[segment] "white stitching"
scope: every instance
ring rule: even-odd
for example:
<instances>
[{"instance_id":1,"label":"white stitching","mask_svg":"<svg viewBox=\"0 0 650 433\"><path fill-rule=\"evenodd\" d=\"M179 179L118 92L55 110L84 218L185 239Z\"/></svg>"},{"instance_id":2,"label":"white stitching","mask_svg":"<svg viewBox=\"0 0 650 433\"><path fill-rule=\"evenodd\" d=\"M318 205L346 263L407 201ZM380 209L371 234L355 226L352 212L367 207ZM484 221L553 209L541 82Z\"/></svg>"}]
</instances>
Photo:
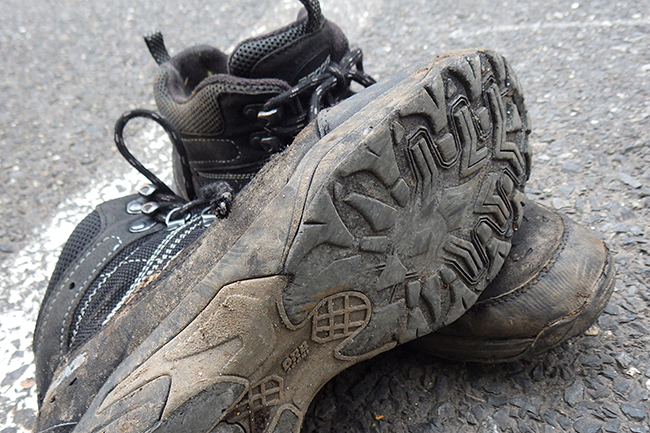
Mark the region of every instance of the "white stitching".
<instances>
[{"instance_id":1,"label":"white stitching","mask_svg":"<svg viewBox=\"0 0 650 433\"><path fill-rule=\"evenodd\" d=\"M118 246L121 245L121 241L119 237L113 236L109 236L98 242L95 246L85 254L73 269L67 272L68 277L63 280L57 286L59 290L54 289L56 292L53 299L48 302L47 311L43 319L40 329L47 329L47 326L53 306L56 305L56 300L58 299L58 295L63 291L62 288L66 286L71 277L79 267L89 256L93 252L104 242L112 238L118 240ZM42 339L44 337L44 333L40 332L38 338L40 347ZM64 321L70 309L69 306L64 319ZM63 336L64 325L61 330ZM62 352L62 344L60 349Z\"/></svg>"},{"instance_id":2,"label":"white stitching","mask_svg":"<svg viewBox=\"0 0 650 433\"><path fill-rule=\"evenodd\" d=\"M190 145L192 144L187 142L193 142L191 141L200 142L209 142L218 141L222 143L228 143L232 145L237 151L237 155L230 159L215 160L193 161L189 164L192 165L206 163L220 162L222 163L233 162L239 160L242 155L242 151L238 145L232 140L226 140L220 139L216 140L214 139L192 138L184 138L187 147L188 143Z\"/></svg>"},{"instance_id":3,"label":"white stitching","mask_svg":"<svg viewBox=\"0 0 650 433\"><path fill-rule=\"evenodd\" d=\"M95 266L83 282L79 287L83 289L89 280L99 267L99 266L104 264L108 258L112 256L115 251L122 245L122 241L119 236L112 235L103 239L94 246L79 262L72 272L69 273L61 288L65 287L70 279L85 260L105 242L111 239L115 239L117 243ZM68 307L64 315L62 325L61 323L60 338L60 353L63 353L64 349L64 337L67 333L65 331L65 325L69 316L70 311L74 302L68 306Z\"/></svg>"},{"instance_id":4,"label":"white stitching","mask_svg":"<svg viewBox=\"0 0 650 433\"><path fill-rule=\"evenodd\" d=\"M116 314L136 288L137 288L146 277L152 274L151 267L155 261L162 261L177 247L179 243L195 230L199 223L202 223L202 219L199 215L190 220L187 224L179 227L170 233L156 249L147 261L145 265L122 298L115 306L102 323L102 327ZM158 255L166 243L173 240L168 248L162 254L160 260L156 260ZM182 250L172 257L167 263L171 262ZM174 239L178 233L179 236ZM183 233L179 232L184 229Z\"/></svg>"},{"instance_id":5,"label":"white stitching","mask_svg":"<svg viewBox=\"0 0 650 433\"><path fill-rule=\"evenodd\" d=\"M103 285L122 265L133 263L137 263L143 261L142 259L130 259L137 250L138 249L134 249L131 253L118 264L109 272L101 275L100 281L97 285L93 291L88 297L81 310L78 317L83 318L85 312L88 306L92 301L92 300L97 293L103 286ZM81 319L77 321L74 329L71 332L71 337L74 338L77 334L81 323Z\"/></svg>"}]
</instances>

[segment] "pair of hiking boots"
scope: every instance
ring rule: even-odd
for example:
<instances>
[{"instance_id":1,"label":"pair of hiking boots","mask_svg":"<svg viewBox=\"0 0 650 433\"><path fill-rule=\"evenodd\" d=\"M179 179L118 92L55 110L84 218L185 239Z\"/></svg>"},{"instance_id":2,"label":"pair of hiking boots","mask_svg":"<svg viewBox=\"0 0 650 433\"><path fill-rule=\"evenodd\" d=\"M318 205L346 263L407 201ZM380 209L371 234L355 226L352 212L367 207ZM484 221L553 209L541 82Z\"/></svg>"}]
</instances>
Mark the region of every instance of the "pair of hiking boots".
<instances>
[{"instance_id":1,"label":"pair of hiking boots","mask_svg":"<svg viewBox=\"0 0 650 433\"><path fill-rule=\"evenodd\" d=\"M145 39L160 68L153 86L159 114L142 110L126 113L116 124L116 144L126 159L152 182L134 195L103 203L77 226L61 253L40 310L34 338L39 410L36 432L298 432L310 401L324 384L343 369L404 343L436 355L461 360L500 362L538 354L586 330L603 310L615 285L611 257L605 245L585 229L553 211L525 200L524 185L530 173L529 121L520 84L505 59L492 51L450 53L376 84L363 70L360 50L351 50L341 30L323 17L317 0L300 0L306 8L294 23L275 32L242 42L229 57L211 46L193 47L170 59L160 34ZM152 119L167 131L173 144L175 191L168 187L131 155L121 135L127 122L138 115ZM350 89L352 80L368 88L355 94Z\"/></svg>"}]
</instances>

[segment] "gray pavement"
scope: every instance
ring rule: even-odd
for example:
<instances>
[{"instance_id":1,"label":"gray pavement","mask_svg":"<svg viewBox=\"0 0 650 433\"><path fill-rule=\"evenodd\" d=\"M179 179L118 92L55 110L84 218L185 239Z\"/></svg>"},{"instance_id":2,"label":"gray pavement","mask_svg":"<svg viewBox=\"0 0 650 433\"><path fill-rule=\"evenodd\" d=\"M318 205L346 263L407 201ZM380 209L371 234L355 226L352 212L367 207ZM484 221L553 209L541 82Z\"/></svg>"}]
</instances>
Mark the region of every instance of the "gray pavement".
<instances>
[{"instance_id":1,"label":"gray pavement","mask_svg":"<svg viewBox=\"0 0 650 433\"><path fill-rule=\"evenodd\" d=\"M453 49L483 47L498 50L510 60L525 90L534 128L531 142L535 153L533 172L527 191L529 198L553 206L592 228L615 251L618 281L611 304L590 333L536 359L493 366L442 361L402 347L347 370L326 385L311 406L303 431L336 432L425 432L448 431L515 432L650 432L650 242L650 1L523 1L483 2L479 1L369 0L345 1L322 0L325 15L340 25L351 40L364 50L366 70L380 79L405 66ZM195 43L207 43L229 50L240 40L291 22L297 11L297 0L268 1L170 2L132 0L48 2L44 0L0 0L0 184L4 187L0 197L0 433L30 431L36 407L30 342L38 304L62 242L75 224L92 206L109 197L129 193L139 179L113 148L111 136L113 121L125 110L137 107L153 108L151 82L155 69L140 36L159 28L173 53ZM159 165L167 163L158 132L140 124L132 132L132 140Z\"/></svg>"}]
</instances>

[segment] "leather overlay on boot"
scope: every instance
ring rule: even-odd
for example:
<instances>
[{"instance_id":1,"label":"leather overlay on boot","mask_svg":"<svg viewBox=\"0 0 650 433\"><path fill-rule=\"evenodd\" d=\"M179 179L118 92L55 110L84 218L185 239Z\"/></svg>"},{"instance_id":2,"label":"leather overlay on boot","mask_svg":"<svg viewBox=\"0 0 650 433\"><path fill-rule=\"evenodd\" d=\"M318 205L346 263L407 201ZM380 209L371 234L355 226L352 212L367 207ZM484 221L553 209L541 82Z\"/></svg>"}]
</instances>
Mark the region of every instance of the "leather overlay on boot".
<instances>
[{"instance_id":1,"label":"leather overlay on boot","mask_svg":"<svg viewBox=\"0 0 650 433\"><path fill-rule=\"evenodd\" d=\"M521 227L514 235L511 250L500 273L481 295L476 304L455 322L411 343L411 347L441 357L464 361L501 362L539 354L580 334L592 325L605 308L614 288L614 272L612 256L606 245L587 229L554 211L535 203L528 203L525 208L524 220Z\"/></svg>"}]
</instances>

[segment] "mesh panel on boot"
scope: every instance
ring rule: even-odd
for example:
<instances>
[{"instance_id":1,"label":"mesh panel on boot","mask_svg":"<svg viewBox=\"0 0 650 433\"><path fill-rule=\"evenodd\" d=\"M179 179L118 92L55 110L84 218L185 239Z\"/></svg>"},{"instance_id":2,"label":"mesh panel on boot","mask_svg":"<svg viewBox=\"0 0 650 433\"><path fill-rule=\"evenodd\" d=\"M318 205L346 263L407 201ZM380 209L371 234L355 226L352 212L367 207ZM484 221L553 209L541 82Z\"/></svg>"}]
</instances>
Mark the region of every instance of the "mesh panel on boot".
<instances>
[{"instance_id":1,"label":"mesh panel on boot","mask_svg":"<svg viewBox=\"0 0 650 433\"><path fill-rule=\"evenodd\" d=\"M224 126L224 122L218 99L221 93L218 88L206 89L184 103L179 103L173 100L168 89L168 81L174 78L170 70L163 68L156 75L154 81L154 95L158 109L162 115L174 125L178 132L188 134L216 135L222 133Z\"/></svg>"},{"instance_id":2,"label":"mesh panel on boot","mask_svg":"<svg viewBox=\"0 0 650 433\"><path fill-rule=\"evenodd\" d=\"M175 79L172 71L166 68L162 68L156 75L154 83L154 96L160 113L176 128L179 133L197 135L217 135L222 133L225 125L221 108L219 102L219 97L224 93L251 94L262 94L266 93L273 94L286 90L287 86L277 81L273 83L264 83L259 80L254 83L248 82L238 82L237 78L221 75L216 75L206 78L196 90L193 96L182 102L174 101L168 89L168 80Z\"/></svg>"},{"instance_id":3,"label":"mesh panel on boot","mask_svg":"<svg viewBox=\"0 0 650 433\"><path fill-rule=\"evenodd\" d=\"M300 37L306 33L307 21L303 21L295 25L278 33L247 41L242 42L231 56L230 63L230 72L234 75L245 77L249 76L254 65L261 59L268 54Z\"/></svg>"},{"instance_id":4,"label":"mesh panel on boot","mask_svg":"<svg viewBox=\"0 0 650 433\"><path fill-rule=\"evenodd\" d=\"M79 347L89 338L115 313L134 290L149 277L156 272L162 269L181 251L196 240L205 230L200 217L194 217L188 224L171 232L164 230L139 240L128 246L115 257L111 261L93 282L84 295L76 309L68 335L68 342L69 350L73 350Z\"/></svg>"},{"instance_id":5,"label":"mesh panel on boot","mask_svg":"<svg viewBox=\"0 0 650 433\"><path fill-rule=\"evenodd\" d=\"M101 217L97 211L94 211L88 215L77 225L64 246L58 260L53 273L49 282L45 298L47 299L48 295L59 282L62 277L68 270L71 264L75 262L81 253L96 237L101 229Z\"/></svg>"}]
</instances>

